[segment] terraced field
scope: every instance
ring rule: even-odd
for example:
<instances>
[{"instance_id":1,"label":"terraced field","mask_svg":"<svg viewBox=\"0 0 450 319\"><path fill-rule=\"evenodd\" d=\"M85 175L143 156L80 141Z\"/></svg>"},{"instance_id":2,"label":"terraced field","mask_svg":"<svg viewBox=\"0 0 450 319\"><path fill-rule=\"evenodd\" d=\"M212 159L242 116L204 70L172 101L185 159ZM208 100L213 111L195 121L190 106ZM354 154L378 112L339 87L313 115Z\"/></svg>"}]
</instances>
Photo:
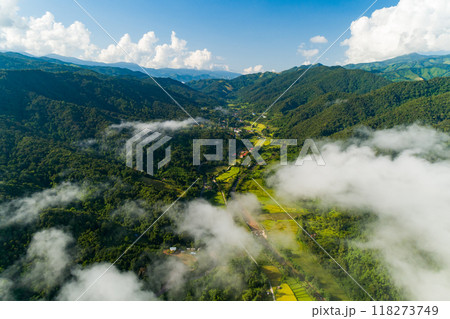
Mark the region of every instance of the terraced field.
<instances>
[{"instance_id":1,"label":"terraced field","mask_svg":"<svg viewBox=\"0 0 450 319\"><path fill-rule=\"evenodd\" d=\"M297 299L294 293L290 287L287 283L282 283L282 284L276 287L274 287L275 291L276 300L279 301L297 301Z\"/></svg>"},{"instance_id":2,"label":"terraced field","mask_svg":"<svg viewBox=\"0 0 450 319\"><path fill-rule=\"evenodd\" d=\"M288 283L298 301L313 301L313 300L307 292L306 287L306 283L300 283L295 279L291 277L289 277L286 282Z\"/></svg>"}]
</instances>

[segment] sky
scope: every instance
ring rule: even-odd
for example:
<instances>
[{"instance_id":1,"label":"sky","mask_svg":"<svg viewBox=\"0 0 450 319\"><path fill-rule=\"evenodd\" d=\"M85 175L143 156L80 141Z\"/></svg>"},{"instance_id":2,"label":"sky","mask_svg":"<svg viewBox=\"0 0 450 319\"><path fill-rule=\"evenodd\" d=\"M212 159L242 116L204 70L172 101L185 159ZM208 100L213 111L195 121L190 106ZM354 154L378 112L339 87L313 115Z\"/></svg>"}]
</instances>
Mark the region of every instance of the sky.
<instances>
[{"instance_id":1,"label":"sky","mask_svg":"<svg viewBox=\"0 0 450 319\"><path fill-rule=\"evenodd\" d=\"M134 62L146 67L162 67L228 70L243 73L266 71L280 71L299 65L313 63L347 28L352 27L317 61L327 65L377 61L413 52L426 53L447 53L450 49L450 3L446 0L378 0L363 18L357 19L374 1L335 0L319 1L224 1L206 0L184 1L179 0L159 1L77 0L118 42L119 46L71 0L0 0L0 50L24 52L39 56L51 53L102 62Z\"/></svg>"}]
</instances>

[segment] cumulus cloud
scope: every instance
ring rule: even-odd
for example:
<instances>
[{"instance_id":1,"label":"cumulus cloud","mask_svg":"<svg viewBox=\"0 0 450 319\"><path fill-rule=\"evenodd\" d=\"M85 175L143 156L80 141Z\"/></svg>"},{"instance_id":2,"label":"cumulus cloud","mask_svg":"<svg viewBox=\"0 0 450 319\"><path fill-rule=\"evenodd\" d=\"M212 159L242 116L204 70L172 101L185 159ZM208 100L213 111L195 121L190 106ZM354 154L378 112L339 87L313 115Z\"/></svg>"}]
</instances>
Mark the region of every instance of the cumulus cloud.
<instances>
[{"instance_id":1,"label":"cumulus cloud","mask_svg":"<svg viewBox=\"0 0 450 319\"><path fill-rule=\"evenodd\" d=\"M302 166L290 166L279 169L270 181L276 188L280 195L290 199L309 198L319 198L325 203L342 207L356 212L370 210L380 218L373 226L373 233L367 247L380 250L397 284L405 290L409 298L423 300L438 300L447 299L450 294L450 233L450 218L448 214L450 181L449 135L432 129L413 126L409 128L399 128L371 133L362 141L354 141L349 145L337 142L324 145L321 150L327 166L318 166L311 162L307 162ZM438 156L431 157L436 151Z\"/></svg>"},{"instance_id":2,"label":"cumulus cloud","mask_svg":"<svg viewBox=\"0 0 450 319\"><path fill-rule=\"evenodd\" d=\"M216 66L212 61L212 53L206 49L191 51L188 50L186 41L177 37L175 32L172 30L171 43L157 44L159 40L153 31L143 34L143 37L136 42L133 42L129 34L126 34L119 40L117 45L113 44L109 45L106 49L101 50L97 58L98 61L111 63L124 61L136 63L144 67L157 68L165 67L176 68L207 69L211 69Z\"/></svg>"},{"instance_id":3,"label":"cumulus cloud","mask_svg":"<svg viewBox=\"0 0 450 319\"><path fill-rule=\"evenodd\" d=\"M63 300L74 301L90 287L80 300L105 301L134 301L155 300L154 293L143 290L143 285L134 273L130 272L122 272L113 266L105 273L110 265L105 263L90 266L83 269L79 268L73 271L74 279L68 282L63 285L58 296L58 300ZM98 278L104 273L104 274L99 280ZM95 285L91 286L96 281Z\"/></svg>"},{"instance_id":4,"label":"cumulus cloud","mask_svg":"<svg viewBox=\"0 0 450 319\"><path fill-rule=\"evenodd\" d=\"M53 207L66 205L77 200L81 200L85 193L85 191L79 186L68 183L64 183L56 187L32 194L31 196L23 198L15 199L0 205L0 227L5 227L14 224L25 224L30 223L38 218L40 212L48 208Z\"/></svg>"},{"instance_id":5,"label":"cumulus cloud","mask_svg":"<svg viewBox=\"0 0 450 319\"><path fill-rule=\"evenodd\" d=\"M318 35L316 36L315 36L311 38L310 37L310 42L312 43L323 44L328 42L328 41L324 36Z\"/></svg>"},{"instance_id":6,"label":"cumulus cloud","mask_svg":"<svg viewBox=\"0 0 450 319\"><path fill-rule=\"evenodd\" d=\"M227 66L214 63L214 57L208 49L189 50L186 41L177 37L173 30L170 43L160 43L153 31L145 33L137 42L133 42L130 35L126 34L121 37L117 44L112 44L102 49L91 42L91 33L83 23L76 21L67 26L57 21L51 12L47 12L41 17L23 17L18 14L17 0L0 0L0 50L22 51L38 56L50 54L56 54L107 63L120 62L136 63L144 67L155 68L169 67L174 68L209 69L227 69Z\"/></svg>"},{"instance_id":7,"label":"cumulus cloud","mask_svg":"<svg viewBox=\"0 0 450 319\"><path fill-rule=\"evenodd\" d=\"M450 3L446 0L422 1L418 0L400 0L396 6L388 7L374 11L370 17L363 17L351 23L351 37L342 43L348 47L346 53L348 63L373 62L415 52L427 52L449 50L450 45Z\"/></svg>"},{"instance_id":8,"label":"cumulus cloud","mask_svg":"<svg viewBox=\"0 0 450 319\"><path fill-rule=\"evenodd\" d=\"M26 261L31 264L31 268L29 270L24 276L22 280L35 289L50 288L56 286L61 280L72 258L70 256L67 250L69 244L73 243L73 238L61 230L52 228L35 233L27 250Z\"/></svg>"},{"instance_id":9,"label":"cumulus cloud","mask_svg":"<svg viewBox=\"0 0 450 319\"><path fill-rule=\"evenodd\" d=\"M257 65L255 66L251 66L243 70L243 74L248 74L264 72L263 65Z\"/></svg>"},{"instance_id":10,"label":"cumulus cloud","mask_svg":"<svg viewBox=\"0 0 450 319\"><path fill-rule=\"evenodd\" d=\"M56 21L52 13L46 12L43 16L38 18L32 17L19 17L18 12L17 1L7 0L0 3L1 14L0 15L0 50L9 50L22 51L37 55L43 55L51 53L83 57L91 56L98 48L90 42L90 33L87 29L81 22L76 21L66 28L62 23Z\"/></svg>"}]
</instances>

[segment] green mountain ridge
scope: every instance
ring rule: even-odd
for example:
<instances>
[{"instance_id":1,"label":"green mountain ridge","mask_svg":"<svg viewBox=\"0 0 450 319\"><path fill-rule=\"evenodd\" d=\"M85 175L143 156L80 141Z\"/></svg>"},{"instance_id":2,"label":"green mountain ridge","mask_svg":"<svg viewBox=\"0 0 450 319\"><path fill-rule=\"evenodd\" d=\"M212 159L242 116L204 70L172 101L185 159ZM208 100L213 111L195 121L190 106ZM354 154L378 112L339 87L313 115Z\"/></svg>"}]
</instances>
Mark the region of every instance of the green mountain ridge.
<instances>
[{"instance_id":1,"label":"green mountain ridge","mask_svg":"<svg viewBox=\"0 0 450 319\"><path fill-rule=\"evenodd\" d=\"M144 68L148 75L136 64L128 63L114 63L110 64L85 61L73 58L69 58L55 55L40 57L36 57L14 52L5 52L0 54L0 69L8 69L12 70L27 69L36 69L54 72L59 71L79 71L90 70L102 74L110 76L115 76L134 77L142 79L148 78L149 75L159 78L170 78L182 82L186 82L194 80L217 78L221 78L230 79L238 76L241 74L225 71L218 71L187 69L178 69L164 68L160 69Z\"/></svg>"},{"instance_id":2,"label":"green mountain ridge","mask_svg":"<svg viewBox=\"0 0 450 319\"><path fill-rule=\"evenodd\" d=\"M446 55L426 56L418 54L409 54L411 55L406 55L384 61L369 63L353 64L343 66L348 69L359 69L378 74L389 80L397 82L402 81L408 81L429 80L436 77L450 76L450 55Z\"/></svg>"},{"instance_id":3,"label":"green mountain ridge","mask_svg":"<svg viewBox=\"0 0 450 319\"><path fill-rule=\"evenodd\" d=\"M50 124L59 126L76 122L83 127L83 121L93 121L98 125L105 121L118 123L122 120L146 121L160 119L184 119L188 116L150 79L123 78L105 77L95 73L87 74L75 72L46 72L34 70L22 71L0 71L0 93L3 99L0 105L0 111L3 116L8 116L28 124L31 119L37 119L35 128L38 132ZM174 80L168 79L158 79L168 92L189 112L194 116L201 115L201 107L212 107L217 104L216 100L198 92ZM69 134L88 136L87 132L83 130L75 130ZM48 116L59 116L59 121L47 123ZM66 121L61 114L74 114ZM56 109L50 111L52 107Z\"/></svg>"},{"instance_id":4,"label":"green mountain ridge","mask_svg":"<svg viewBox=\"0 0 450 319\"><path fill-rule=\"evenodd\" d=\"M446 131L450 131L448 123L450 116L450 77L436 78L429 81L394 83L365 94L357 94L335 93L322 96L272 121L273 125L280 126L280 134L286 137L303 139L308 138L326 137L334 135L343 137L343 132L347 132L347 137L354 128L363 125L376 129L390 128L396 125L406 125L416 123L431 125Z\"/></svg>"},{"instance_id":5,"label":"green mountain ridge","mask_svg":"<svg viewBox=\"0 0 450 319\"><path fill-rule=\"evenodd\" d=\"M379 76L360 70L347 70L341 67L327 67L322 65L318 65L313 67L305 73L307 67L298 67L290 69L280 73L273 73L269 72L242 76L232 80L205 80L192 82L188 83L191 87L209 95L226 100L234 100L241 103L251 103L255 112L260 112L264 110L274 101L298 78L302 76L299 80L272 108L270 112L285 112L306 103L323 94L331 92L358 93L365 93L389 84L390 82Z\"/></svg>"}]
</instances>

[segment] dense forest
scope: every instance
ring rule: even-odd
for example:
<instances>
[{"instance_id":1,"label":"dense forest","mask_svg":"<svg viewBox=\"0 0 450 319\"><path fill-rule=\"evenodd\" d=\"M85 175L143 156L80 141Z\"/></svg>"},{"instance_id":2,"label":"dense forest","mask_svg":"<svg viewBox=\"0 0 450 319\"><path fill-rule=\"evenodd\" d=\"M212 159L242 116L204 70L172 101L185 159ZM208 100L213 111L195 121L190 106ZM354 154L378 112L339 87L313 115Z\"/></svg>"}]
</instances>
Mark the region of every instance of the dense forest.
<instances>
[{"instance_id":1,"label":"dense forest","mask_svg":"<svg viewBox=\"0 0 450 319\"><path fill-rule=\"evenodd\" d=\"M239 101L241 103L251 103L253 111L258 112L264 111L285 90L298 78L302 76L296 85L291 88L273 107L271 112L285 112L289 110L294 109L324 94L333 92L354 93L365 93L383 87L391 82L371 73L358 70L347 70L341 67L328 67L320 65L316 65L306 73L307 66L293 68L282 72L278 74L269 72L243 76L230 80L203 80L187 83L193 88L212 96L219 98Z\"/></svg>"},{"instance_id":2,"label":"dense forest","mask_svg":"<svg viewBox=\"0 0 450 319\"><path fill-rule=\"evenodd\" d=\"M296 137L302 139L314 137L327 137L335 134L342 137L346 131L348 135L355 127L364 125L376 129L390 128L396 125L404 125L416 123L434 126L446 131L450 130L449 124L450 110L449 104L450 78L436 78L428 81L395 83L365 94L348 94L337 92L326 94L317 99L303 105L297 109L293 110L273 121L274 126L281 126L280 133L286 137Z\"/></svg>"}]
</instances>

